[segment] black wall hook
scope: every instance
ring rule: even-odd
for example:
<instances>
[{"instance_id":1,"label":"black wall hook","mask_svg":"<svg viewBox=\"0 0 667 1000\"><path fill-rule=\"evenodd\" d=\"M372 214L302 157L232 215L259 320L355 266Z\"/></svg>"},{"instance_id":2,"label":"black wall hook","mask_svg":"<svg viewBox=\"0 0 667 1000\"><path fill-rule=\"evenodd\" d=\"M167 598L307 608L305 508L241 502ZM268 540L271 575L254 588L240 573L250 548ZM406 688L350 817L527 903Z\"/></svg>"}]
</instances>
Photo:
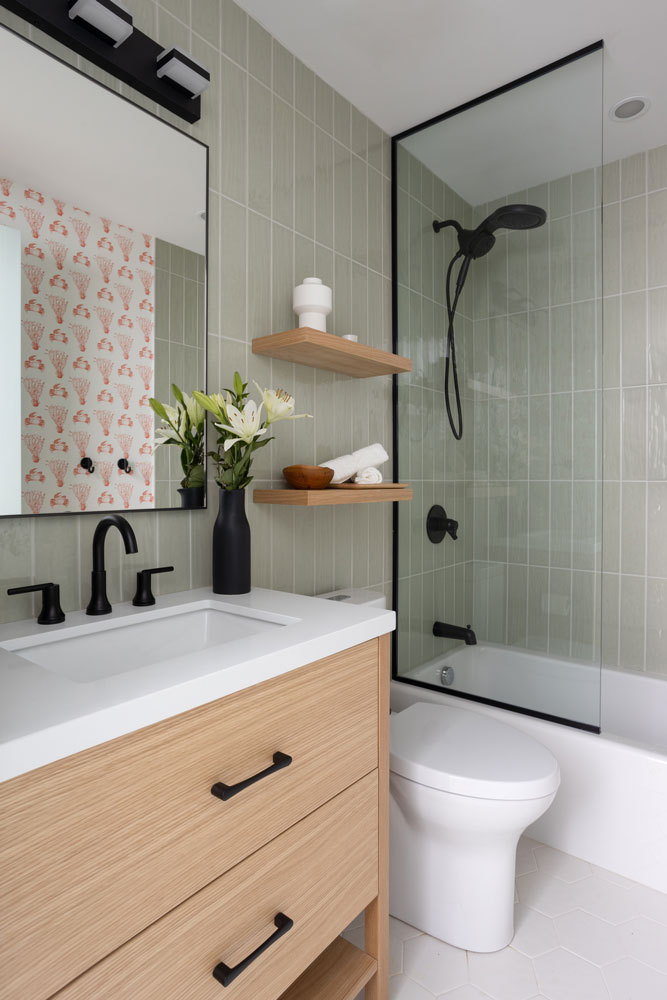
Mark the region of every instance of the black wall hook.
<instances>
[{"instance_id":1,"label":"black wall hook","mask_svg":"<svg viewBox=\"0 0 667 1000\"><path fill-rule=\"evenodd\" d=\"M91 458L86 456L80 460L80 466L84 469L90 474L94 473L95 467Z\"/></svg>"},{"instance_id":2,"label":"black wall hook","mask_svg":"<svg viewBox=\"0 0 667 1000\"><path fill-rule=\"evenodd\" d=\"M124 458L118 460L117 465L120 470L128 474L132 474L132 468L128 460Z\"/></svg>"}]
</instances>

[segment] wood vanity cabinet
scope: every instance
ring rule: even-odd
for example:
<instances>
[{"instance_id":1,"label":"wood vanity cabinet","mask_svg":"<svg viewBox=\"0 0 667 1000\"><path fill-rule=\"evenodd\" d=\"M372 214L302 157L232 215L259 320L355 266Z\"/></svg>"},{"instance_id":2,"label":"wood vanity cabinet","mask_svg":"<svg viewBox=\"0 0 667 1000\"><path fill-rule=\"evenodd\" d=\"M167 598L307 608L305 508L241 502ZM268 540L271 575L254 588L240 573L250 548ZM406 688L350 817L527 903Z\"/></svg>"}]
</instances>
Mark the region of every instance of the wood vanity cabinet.
<instances>
[{"instance_id":1,"label":"wood vanity cabinet","mask_svg":"<svg viewBox=\"0 0 667 1000\"><path fill-rule=\"evenodd\" d=\"M0 785L0 1000L279 1000L352 1000L365 984L367 1000L386 1000L388 988L388 810L389 636L383 636L224 698L17 777ZM342 929L366 909L365 953L339 938Z\"/></svg>"}]
</instances>

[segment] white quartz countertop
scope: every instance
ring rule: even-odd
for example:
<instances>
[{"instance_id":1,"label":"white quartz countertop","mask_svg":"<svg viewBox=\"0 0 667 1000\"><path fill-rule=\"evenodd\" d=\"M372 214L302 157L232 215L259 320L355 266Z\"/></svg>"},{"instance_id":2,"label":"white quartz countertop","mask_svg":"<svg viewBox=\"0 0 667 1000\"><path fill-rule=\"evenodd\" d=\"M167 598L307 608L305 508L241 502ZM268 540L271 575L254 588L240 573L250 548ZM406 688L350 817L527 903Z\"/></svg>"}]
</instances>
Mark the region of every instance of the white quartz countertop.
<instances>
[{"instance_id":1,"label":"white quartz countertop","mask_svg":"<svg viewBox=\"0 0 667 1000\"><path fill-rule=\"evenodd\" d=\"M94 619L81 612L68 614L65 624L42 627L32 620L0 626L0 645L31 637L37 640L64 638L85 632L97 633L102 644L110 622L139 623L176 607L210 608L250 617L268 616L281 627L172 657L168 653L156 663L90 681L82 677L74 680L27 660L16 651L0 648L0 782L264 681L394 630L395 613L380 608L348 604L255 588L247 595L219 596L205 588L158 598L155 608L134 608L130 603L116 605L110 615Z\"/></svg>"}]
</instances>

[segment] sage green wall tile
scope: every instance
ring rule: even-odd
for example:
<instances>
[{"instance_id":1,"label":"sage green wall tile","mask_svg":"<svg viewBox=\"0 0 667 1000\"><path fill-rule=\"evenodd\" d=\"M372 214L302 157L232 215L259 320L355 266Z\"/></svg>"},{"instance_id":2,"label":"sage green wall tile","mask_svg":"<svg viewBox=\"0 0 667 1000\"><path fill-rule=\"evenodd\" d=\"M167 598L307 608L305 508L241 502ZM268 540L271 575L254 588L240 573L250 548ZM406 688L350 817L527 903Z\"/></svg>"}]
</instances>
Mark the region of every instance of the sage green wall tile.
<instances>
[{"instance_id":1,"label":"sage green wall tile","mask_svg":"<svg viewBox=\"0 0 667 1000\"><path fill-rule=\"evenodd\" d=\"M593 168L591 168L577 173L572 176L572 209L574 213L595 207L596 202L596 195L595 172Z\"/></svg>"},{"instance_id":2,"label":"sage green wall tile","mask_svg":"<svg viewBox=\"0 0 667 1000\"><path fill-rule=\"evenodd\" d=\"M572 567L572 539L573 519L572 484L568 482L553 482L551 486L550 507L550 563L552 567L568 568Z\"/></svg>"},{"instance_id":3,"label":"sage green wall tile","mask_svg":"<svg viewBox=\"0 0 667 1000\"><path fill-rule=\"evenodd\" d=\"M261 216L249 211L248 216L248 257L252 272L251 291L248 297L248 338L252 339L268 335L272 332L271 313L271 223Z\"/></svg>"},{"instance_id":4,"label":"sage green wall tile","mask_svg":"<svg viewBox=\"0 0 667 1000\"><path fill-rule=\"evenodd\" d=\"M249 19L246 13L231 0L221 0L221 46L224 53L242 66L247 66L247 48L248 26Z\"/></svg>"},{"instance_id":5,"label":"sage green wall tile","mask_svg":"<svg viewBox=\"0 0 667 1000\"><path fill-rule=\"evenodd\" d=\"M649 150L647 159L648 189L650 191L667 187L667 145L663 145L655 149Z\"/></svg>"},{"instance_id":6,"label":"sage green wall tile","mask_svg":"<svg viewBox=\"0 0 667 1000\"><path fill-rule=\"evenodd\" d=\"M273 43L273 89L276 94L290 104L294 104L294 56L274 38Z\"/></svg>"},{"instance_id":7,"label":"sage green wall tile","mask_svg":"<svg viewBox=\"0 0 667 1000\"><path fill-rule=\"evenodd\" d=\"M219 51L221 45L220 30L221 32L222 10L219 0L200 0L192 5L192 30L200 35Z\"/></svg>"},{"instance_id":8,"label":"sage green wall tile","mask_svg":"<svg viewBox=\"0 0 667 1000\"><path fill-rule=\"evenodd\" d=\"M646 153L640 152L625 158L620 163L620 195L622 199L631 198L644 193L646 189Z\"/></svg>"},{"instance_id":9,"label":"sage green wall tile","mask_svg":"<svg viewBox=\"0 0 667 1000\"><path fill-rule=\"evenodd\" d=\"M297 231L312 238L314 234L315 183L315 150L314 127L310 121L297 113L295 121L295 227Z\"/></svg>"},{"instance_id":10,"label":"sage green wall tile","mask_svg":"<svg viewBox=\"0 0 667 1000\"><path fill-rule=\"evenodd\" d=\"M572 575L569 570L551 569L549 583L549 640L548 649L551 654L557 656L570 656L570 637L572 602L571 596L572 584Z\"/></svg>"},{"instance_id":11,"label":"sage green wall tile","mask_svg":"<svg viewBox=\"0 0 667 1000\"><path fill-rule=\"evenodd\" d=\"M648 387L648 411L647 415L648 425L646 429L648 458L647 478L651 480L667 480L667 436L665 432L665 415L667 411L667 385ZM635 403L632 407L632 426L629 431L628 448L634 438L642 445L641 408L644 390L627 390L633 394L629 403ZM643 467L638 460L630 466L630 470L638 473L643 472ZM644 478L640 476L629 476L625 478Z\"/></svg>"},{"instance_id":12,"label":"sage green wall tile","mask_svg":"<svg viewBox=\"0 0 667 1000\"><path fill-rule=\"evenodd\" d=\"M645 287L646 283L646 199L641 197L622 202L621 207L621 285L623 293ZM651 260L656 261L656 246L651 246ZM651 220L656 219L652 213ZM655 231L654 223L651 230Z\"/></svg>"},{"instance_id":13,"label":"sage green wall tile","mask_svg":"<svg viewBox=\"0 0 667 1000\"><path fill-rule=\"evenodd\" d=\"M248 206L264 215L271 215L271 146L272 98L269 90L250 77L248 96Z\"/></svg>"},{"instance_id":14,"label":"sage green wall tile","mask_svg":"<svg viewBox=\"0 0 667 1000\"><path fill-rule=\"evenodd\" d=\"M619 666L639 671L643 668L645 652L645 582L643 578L621 575Z\"/></svg>"},{"instance_id":15,"label":"sage green wall tile","mask_svg":"<svg viewBox=\"0 0 667 1000\"><path fill-rule=\"evenodd\" d=\"M329 247L333 247L334 174L333 140L319 128L316 129L315 150L315 237L317 242Z\"/></svg>"},{"instance_id":16,"label":"sage green wall tile","mask_svg":"<svg viewBox=\"0 0 667 1000\"><path fill-rule=\"evenodd\" d=\"M601 271L599 257L596 253L596 245L599 241L599 217L597 209L573 215L571 228L572 240L572 286L571 297L573 301L589 300L595 297Z\"/></svg>"},{"instance_id":17,"label":"sage green wall tile","mask_svg":"<svg viewBox=\"0 0 667 1000\"><path fill-rule=\"evenodd\" d=\"M667 580L661 579L649 579L647 583L646 606L646 670L664 676L667 672L665 668L667 661L667 635L664 627L665 615L665 610L667 606Z\"/></svg>"},{"instance_id":18,"label":"sage green wall tile","mask_svg":"<svg viewBox=\"0 0 667 1000\"><path fill-rule=\"evenodd\" d=\"M272 157L273 165L272 181L273 189L272 215L275 220L288 227L292 227L294 220L294 115L293 108L282 100L274 97L273 104L273 153Z\"/></svg>"},{"instance_id":19,"label":"sage green wall tile","mask_svg":"<svg viewBox=\"0 0 667 1000\"><path fill-rule=\"evenodd\" d=\"M597 328L597 311L600 307L593 302L576 302L572 306L573 380L573 386L575 390L584 389L592 389L596 387L598 380L599 359L602 352L602 340Z\"/></svg>"},{"instance_id":20,"label":"sage green wall tile","mask_svg":"<svg viewBox=\"0 0 667 1000\"><path fill-rule=\"evenodd\" d=\"M667 282L667 189L649 194L647 207L649 224L648 231L648 286L664 286ZM638 199L641 203L644 199Z\"/></svg>"},{"instance_id":21,"label":"sage green wall tile","mask_svg":"<svg viewBox=\"0 0 667 1000\"><path fill-rule=\"evenodd\" d=\"M532 482L529 487L529 563L533 565L548 566L550 557L550 540L549 536L550 522L550 495L548 483L542 482Z\"/></svg>"},{"instance_id":22,"label":"sage green wall tile","mask_svg":"<svg viewBox=\"0 0 667 1000\"><path fill-rule=\"evenodd\" d=\"M247 92L247 75L229 59L223 57L220 64L221 98L221 114L224 122L225 140L222 144L221 173L221 193L238 201L246 201L246 150L247 116L246 104Z\"/></svg>"},{"instance_id":23,"label":"sage green wall tile","mask_svg":"<svg viewBox=\"0 0 667 1000\"><path fill-rule=\"evenodd\" d=\"M354 259L366 267L368 259L367 211L367 167L365 162L353 156L351 166L351 199L352 219L351 242L351 254Z\"/></svg>"},{"instance_id":24,"label":"sage green wall tile","mask_svg":"<svg viewBox=\"0 0 667 1000\"><path fill-rule=\"evenodd\" d=\"M644 576L646 572L646 555L647 503L646 499L647 483L627 482L622 485L621 500L621 573Z\"/></svg>"},{"instance_id":25,"label":"sage green wall tile","mask_svg":"<svg viewBox=\"0 0 667 1000\"><path fill-rule=\"evenodd\" d=\"M221 229L223 234L222 245L220 284L220 299L221 303L220 332L222 336L244 340L246 336L246 209L223 197L221 201Z\"/></svg>"},{"instance_id":26,"label":"sage green wall tile","mask_svg":"<svg viewBox=\"0 0 667 1000\"><path fill-rule=\"evenodd\" d=\"M648 290L648 379L649 383L667 382L667 338L664 333L667 328L667 288L657 288Z\"/></svg>"},{"instance_id":27,"label":"sage green wall tile","mask_svg":"<svg viewBox=\"0 0 667 1000\"><path fill-rule=\"evenodd\" d=\"M528 603L527 644L531 649L544 650L548 649L548 608L549 594L548 583L549 573L548 569L531 566L528 571Z\"/></svg>"},{"instance_id":28,"label":"sage green wall tile","mask_svg":"<svg viewBox=\"0 0 667 1000\"><path fill-rule=\"evenodd\" d=\"M248 68L250 73L266 85L270 87L272 83L272 39L268 32L251 17L248 21Z\"/></svg>"},{"instance_id":29,"label":"sage green wall tile","mask_svg":"<svg viewBox=\"0 0 667 1000\"><path fill-rule=\"evenodd\" d=\"M629 388L622 391L622 474L624 480L642 480L646 478L647 471L646 454L647 437L646 414L646 388ZM657 454L653 449L657 436L649 423L649 455Z\"/></svg>"},{"instance_id":30,"label":"sage green wall tile","mask_svg":"<svg viewBox=\"0 0 667 1000\"><path fill-rule=\"evenodd\" d=\"M575 571L572 575L572 595L571 656L577 659L588 660L595 660L600 655L598 651L600 631L599 589L596 585L598 581L595 574Z\"/></svg>"},{"instance_id":31,"label":"sage green wall tile","mask_svg":"<svg viewBox=\"0 0 667 1000\"><path fill-rule=\"evenodd\" d=\"M298 59L295 59L295 105L296 109L309 119L314 121L315 113L315 76L313 72Z\"/></svg>"},{"instance_id":32,"label":"sage green wall tile","mask_svg":"<svg viewBox=\"0 0 667 1000\"><path fill-rule=\"evenodd\" d=\"M351 154L348 148L335 141L334 146L334 245L336 252L349 257L351 248Z\"/></svg>"}]
</instances>

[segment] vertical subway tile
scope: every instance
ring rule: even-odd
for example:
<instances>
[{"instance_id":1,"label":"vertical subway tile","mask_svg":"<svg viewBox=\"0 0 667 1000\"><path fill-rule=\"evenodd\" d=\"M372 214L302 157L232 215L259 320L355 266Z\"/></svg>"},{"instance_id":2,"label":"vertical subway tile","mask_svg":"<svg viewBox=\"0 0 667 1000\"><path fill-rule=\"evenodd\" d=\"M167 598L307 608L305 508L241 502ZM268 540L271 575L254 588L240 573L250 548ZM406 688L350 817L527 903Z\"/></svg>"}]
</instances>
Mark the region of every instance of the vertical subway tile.
<instances>
[{"instance_id":1,"label":"vertical subway tile","mask_svg":"<svg viewBox=\"0 0 667 1000\"><path fill-rule=\"evenodd\" d=\"M648 348L648 383L662 383L667 382L667 287L665 288L653 288L648 291L648 328L647 332Z\"/></svg>"},{"instance_id":2,"label":"vertical subway tile","mask_svg":"<svg viewBox=\"0 0 667 1000\"><path fill-rule=\"evenodd\" d=\"M315 147L315 237L317 242L333 248L333 223L334 167L333 142L330 136L319 128L316 130Z\"/></svg>"},{"instance_id":3,"label":"vertical subway tile","mask_svg":"<svg viewBox=\"0 0 667 1000\"><path fill-rule=\"evenodd\" d=\"M294 200L294 113L292 108L281 99L273 97L273 195L272 212L274 220L288 227L293 226Z\"/></svg>"},{"instance_id":4,"label":"vertical subway tile","mask_svg":"<svg viewBox=\"0 0 667 1000\"><path fill-rule=\"evenodd\" d=\"M222 336L245 340L246 330L246 209L223 197L221 204L221 225L223 234L220 282L221 319L220 332Z\"/></svg>"},{"instance_id":5,"label":"vertical subway tile","mask_svg":"<svg viewBox=\"0 0 667 1000\"><path fill-rule=\"evenodd\" d=\"M221 0L221 35L222 51L233 60L243 66L246 66L247 35L249 18L246 13L232 0Z\"/></svg>"},{"instance_id":6,"label":"vertical subway tile","mask_svg":"<svg viewBox=\"0 0 667 1000\"><path fill-rule=\"evenodd\" d=\"M649 194L648 201L648 263L648 287L663 286L667 283L667 189Z\"/></svg>"},{"instance_id":7,"label":"vertical subway tile","mask_svg":"<svg viewBox=\"0 0 667 1000\"><path fill-rule=\"evenodd\" d=\"M273 39L273 90L275 94L290 104L294 104L294 56L275 39Z\"/></svg>"},{"instance_id":8,"label":"vertical subway tile","mask_svg":"<svg viewBox=\"0 0 667 1000\"><path fill-rule=\"evenodd\" d=\"M337 253L350 257L351 240L351 155L348 149L338 142L334 142L334 247Z\"/></svg>"},{"instance_id":9,"label":"vertical subway tile","mask_svg":"<svg viewBox=\"0 0 667 1000\"><path fill-rule=\"evenodd\" d=\"M622 472L624 480L642 480L646 478L646 388L627 388L622 391ZM655 443L655 436L651 432L651 427L649 423L649 455L657 454L652 450ZM663 440L667 440L664 436L664 424L665 416L661 413L660 422L663 428Z\"/></svg>"},{"instance_id":10,"label":"vertical subway tile","mask_svg":"<svg viewBox=\"0 0 667 1000\"><path fill-rule=\"evenodd\" d=\"M646 155L643 151L620 160L620 191L621 199L627 199L645 193L646 187Z\"/></svg>"},{"instance_id":11,"label":"vertical subway tile","mask_svg":"<svg viewBox=\"0 0 667 1000\"><path fill-rule=\"evenodd\" d=\"M248 66L249 72L268 87L272 86L272 39L268 32L254 19L249 18L248 51Z\"/></svg>"},{"instance_id":12,"label":"vertical subway tile","mask_svg":"<svg viewBox=\"0 0 667 1000\"><path fill-rule=\"evenodd\" d=\"M315 114L315 76L312 70L303 64L299 59L295 59L295 109L310 120L314 120Z\"/></svg>"},{"instance_id":13,"label":"vertical subway tile","mask_svg":"<svg viewBox=\"0 0 667 1000\"><path fill-rule=\"evenodd\" d=\"M644 620L645 616L645 583L642 578L630 576L621 576L619 665L627 669L644 670L645 636Z\"/></svg>"},{"instance_id":14,"label":"vertical subway tile","mask_svg":"<svg viewBox=\"0 0 667 1000\"><path fill-rule=\"evenodd\" d=\"M223 57L221 61L221 85L222 105L221 112L224 125L224 141L222 145L221 176L221 190L223 194L237 201L246 202L246 141L247 119L246 106L247 74L229 59Z\"/></svg>"},{"instance_id":15,"label":"vertical subway tile","mask_svg":"<svg viewBox=\"0 0 667 1000\"><path fill-rule=\"evenodd\" d=\"M653 480L667 480L667 385L662 385L648 386L648 407L646 428L648 460L647 478ZM641 443L640 433L643 428L640 424L642 418L641 407L644 390L626 390L635 394L632 400L635 404L632 414L633 419L632 432L635 439L639 438ZM636 463L631 466L632 471L641 472L642 466ZM631 478L644 478L638 475Z\"/></svg>"},{"instance_id":16,"label":"vertical subway tile","mask_svg":"<svg viewBox=\"0 0 667 1000\"><path fill-rule=\"evenodd\" d=\"M248 203L250 208L267 216L271 214L271 138L272 102L270 90L250 77L248 100Z\"/></svg>"},{"instance_id":17,"label":"vertical subway tile","mask_svg":"<svg viewBox=\"0 0 667 1000\"><path fill-rule=\"evenodd\" d=\"M295 229L304 235L312 238L314 234L315 165L314 125L300 114L295 114Z\"/></svg>"},{"instance_id":18,"label":"vertical subway tile","mask_svg":"<svg viewBox=\"0 0 667 1000\"><path fill-rule=\"evenodd\" d=\"M648 190L651 191L658 189L667 188L667 144L648 151L648 164L647 168Z\"/></svg>"},{"instance_id":19,"label":"vertical subway tile","mask_svg":"<svg viewBox=\"0 0 667 1000\"><path fill-rule=\"evenodd\" d=\"M667 579L648 579L647 583L646 604L646 670L655 673L665 676L667 660Z\"/></svg>"},{"instance_id":20,"label":"vertical subway tile","mask_svg":"<svg viewBox=\"0 0 667 1000\"><path fill-rule=\"evenodd\" d=\"M646 337L646 292L642 292L627 293L621 296L621 341L622 349L621 354L622 382L624 386L645 385L647 380L646 364L647 360Z\"/></svg>"},{"instance_id":21,"label":"vertical subway tile","mask_svg":"<svg viewBox=\"0 0 667 1000\"><path fill-rule=\"evenodd\" d=\"M623 293L646 287L646 197L637 197L621 203L621 285ZM652 267L655 262L657 249L655 237L650 235L649 239ZM655 201L652 205L651 224L651 234L655 234L657 226L656 218L653 214L660 206ZM662 215L663 219L667 218L667 212L663 211ZM667 210L667 195L664 200ZM661 197L652 194L653 199Z\"/></svg>"}]
</instances>

